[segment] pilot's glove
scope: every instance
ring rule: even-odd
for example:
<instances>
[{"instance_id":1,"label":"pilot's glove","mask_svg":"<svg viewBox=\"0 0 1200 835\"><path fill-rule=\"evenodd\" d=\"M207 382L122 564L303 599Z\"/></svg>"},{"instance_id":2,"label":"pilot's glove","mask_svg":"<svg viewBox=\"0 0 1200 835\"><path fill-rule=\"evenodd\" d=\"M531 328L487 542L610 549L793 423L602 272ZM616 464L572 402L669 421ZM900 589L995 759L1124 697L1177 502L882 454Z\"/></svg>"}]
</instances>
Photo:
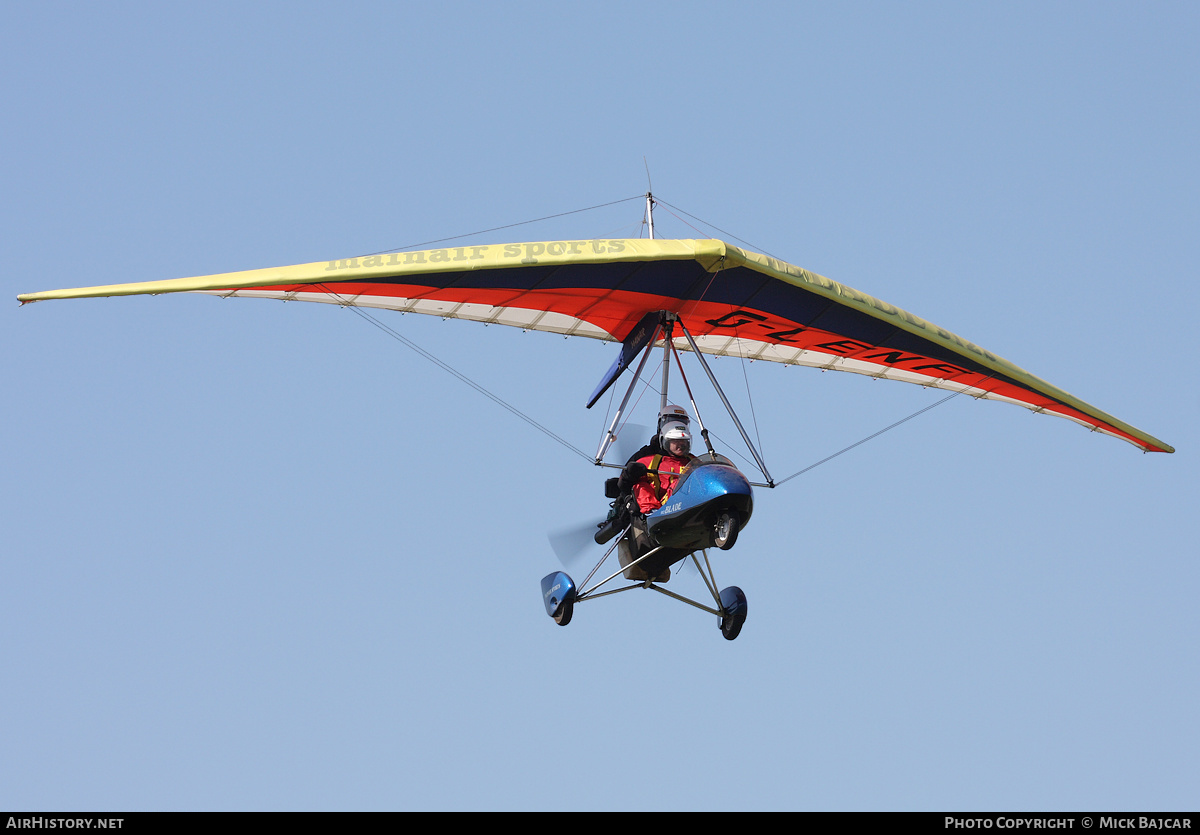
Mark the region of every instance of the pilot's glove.
<instances>
[{"instance_id":1,"label":"pilot's glove","mask_svg":"<svg viewBox=\"0 0 1200 835\"><path fill-rule=\"evenodd\" d=\"M633 486L646 477L648 473L648 469L645 464L636 461L628 464L624 468L620 477L619 485L624 493L632 490Z\"/></svg>"}]
</instances>

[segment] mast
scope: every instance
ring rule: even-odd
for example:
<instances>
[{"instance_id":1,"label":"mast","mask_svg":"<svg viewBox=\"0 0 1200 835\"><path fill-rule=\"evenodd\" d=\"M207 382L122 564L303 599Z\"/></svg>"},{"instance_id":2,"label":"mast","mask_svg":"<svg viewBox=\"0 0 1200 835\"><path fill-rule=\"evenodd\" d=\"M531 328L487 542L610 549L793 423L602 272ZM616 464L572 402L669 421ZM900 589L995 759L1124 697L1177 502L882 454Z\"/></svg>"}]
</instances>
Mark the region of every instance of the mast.
<instances>
[{"instance_id":1,"label":"mast","mask_svg":"<svg viewBox=\"0 0 1200 835\"><path fill-rule=\"evenodd\" d=\"M674 323L676 319L675 314L664 311L662 313L661 327L664 339L663 350L662 372L660 406L660 415L668 404L668 386Z\"/></svg>"},{"instance_id":2,"label":"mast","mask_svg":"<svg viewBox=\"0 0 1200 835\"><path fill-rule=\"evenodd\" d=\"M653 240L655 237L654 231L653 208L655 202L652 196L652 193L648 191L646 195L646 209L649 231L649 239Z\"/></svg>"}]
</instances>

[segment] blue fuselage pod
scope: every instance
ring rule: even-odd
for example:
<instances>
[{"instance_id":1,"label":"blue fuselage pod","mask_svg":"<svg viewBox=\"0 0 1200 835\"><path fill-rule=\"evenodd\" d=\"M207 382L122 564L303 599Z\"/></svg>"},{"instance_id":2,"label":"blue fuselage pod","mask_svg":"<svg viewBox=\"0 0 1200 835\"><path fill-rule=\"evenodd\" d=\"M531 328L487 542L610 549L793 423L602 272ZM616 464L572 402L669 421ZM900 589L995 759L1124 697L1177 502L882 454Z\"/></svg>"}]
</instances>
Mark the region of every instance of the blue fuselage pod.
<instances>
[{"instance_id":1,"label":"blue fuselage pod","mask_svg":"<svg viewBox=\"0 0 1200 835\"><path fill-rule=\"evenodd\" d=\"M751 487L745 476L724 458L712 463L700 463L689 468L663 506L646 516L648 529L658 543L666 547L691 550L713 547L714 525L721 513L736 513L740 527L744 527L752 514L753 500Z\"/></svg>"}]
</instances>

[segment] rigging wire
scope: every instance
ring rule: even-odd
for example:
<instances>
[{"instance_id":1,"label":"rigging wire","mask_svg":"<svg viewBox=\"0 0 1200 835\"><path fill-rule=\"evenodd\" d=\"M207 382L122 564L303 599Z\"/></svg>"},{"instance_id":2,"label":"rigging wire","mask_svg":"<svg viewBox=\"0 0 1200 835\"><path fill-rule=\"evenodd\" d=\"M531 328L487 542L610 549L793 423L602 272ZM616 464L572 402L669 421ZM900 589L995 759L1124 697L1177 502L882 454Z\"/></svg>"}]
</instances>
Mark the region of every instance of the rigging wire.
<instances>
[{"instance_id":1,"label":"rigging wire","mask_svg":"<svg viewBox=\"0 0 1200 835\"><path fill-rule=\"evenodd\" d=\"M874 433L791 475L776 482L775 486L777 487L843 454L934 408L943 404L963 393L965 388L952 393L930 405L924 407L913 413Z\"/></svg>"},{"instance_id":2,"label":"rigging wire","mask_svg":"<svg viewBox=\"0 0 1200 835\"><path fill-rule=\"evenodd\" d=\"M758 252L780 260L778 257L768 252L764 249L741 238L677 207L656 198L656 202L669 207L725 235L727 235ZM679 220L694 229L695 228L681 219ZM702 233L701 230L695 230Z\"/></svg>"},{"instance_id":3,"label":"rigging wire","mask_svg":"<svg viewBox=\"0 0 1200 835\"><path fill-rule=\"evenodd\" d=\"M324 291L338 301L339 305L350 310L368 322L458 379L536 429L591 463L592 457L506 401L398 332L369 313L330 289L325 284L318 284Z\"/></svg>"},{"instance_id":4,"label":"rigging wire","mask_svg":"<svg viewBox=\"0 0 1200 835\"><path fill-rule=\"evenodd\" d=\"M737 457L749 467L753 467L758 470L757 465L734 445L721 436L714 430L709 427L709 434L723 445L724 449L731 455ZM718 454L726 454L723 452ZM775 486L779 486L777 482Z\"/></svg>"},{"instance_id":5,"label":"rigging wire","mask_svg":"<svg viewBox=\"0 0 1200 835\"><path fill-rule=\"evenodd\" d=\"M677 215L674 211L669 210L674 207L656 198L655 202L668 207L668 213L672 214L673 217L685 226L691 229L701 236L707 236L707 233Z\"/></svg>"},{"instance_id":6,"label":"rigging wire","mask_svg":"<svg viewBox=\"0 0 1200 835\"><path fill-rule=\"evenodd\" d=\"M747 357L743 354L739 353L743 375L747 393L747 397L750 408L757 441L759 448L763 450L764 458L766 453L761 438L761 432L758 424L747 373L746 367L747 363ZM740 350L741 344L740 337L736 337Z\"/></svg>"},{"instance_id":7,"label":"rigging wire","mask_svg":"<svg viewBox=\"0 0 1200 835\"><path fill-rule=\"evenodd\" d=\"M413 249L419 247L460 239L530 224L606 207L633 200L643 199L645 195L637 195L633 197L624 198L589 207L555 214L533 219L449 237L385 249L379 252L369 253L358 257L363 257Z\"/></svg>"}]
</instances>

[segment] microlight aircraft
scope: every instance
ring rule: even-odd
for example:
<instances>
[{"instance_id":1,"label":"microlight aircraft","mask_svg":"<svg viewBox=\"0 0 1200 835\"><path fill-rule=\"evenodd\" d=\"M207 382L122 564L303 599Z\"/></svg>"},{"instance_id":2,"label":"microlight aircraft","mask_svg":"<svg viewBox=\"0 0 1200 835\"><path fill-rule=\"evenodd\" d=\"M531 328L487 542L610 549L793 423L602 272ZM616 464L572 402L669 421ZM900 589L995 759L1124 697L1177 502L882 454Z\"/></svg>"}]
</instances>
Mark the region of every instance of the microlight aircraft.
<instances>
[{"instance_id":1,"label":"microlight aircraft","mask_svg":"<svg viewBox=\"0 0 1200 835\"><path fill-rule=\"evenodd\" d=\"M660 347L664 354L661 398L667 400L669 358L682 350L694 353L732 416L766 482L753 483L708 443L708 433L699 425L707 448L679 482L663 507L645 517L653 547L596 585L586 586L616 546L612 545L581 587L562 571L547 575L541 586L547 613L562 626L570 621L575 603L634 588L650 588L716 615L724 637L736 639L746 616L746 597L736 586L717 592L707 549L729 549L752 515L752 486L776 486L705 362L704 355L730 356L860 374L1016 404L1038 413L1060 416L1149 452L1174 452L1173 448L959 336L888 303L782 261L717 240L656 240L651 238L567 240L467 246L381 254L207 276L30 293L17 296L22 303L46 300L181 292L315 302L434 315L621 343L621 352L589 400L589 407L641 356L630 387L594 458L601 466L649 353ZM672 564L691 558L714 599L709 607L661 588L661 579ZM619 542L631 532L619 517L596 531L596 542ZM623 574L629 579L639 567L646 578L605 592L599 588Z\"/></svg>"}]
</instances>

